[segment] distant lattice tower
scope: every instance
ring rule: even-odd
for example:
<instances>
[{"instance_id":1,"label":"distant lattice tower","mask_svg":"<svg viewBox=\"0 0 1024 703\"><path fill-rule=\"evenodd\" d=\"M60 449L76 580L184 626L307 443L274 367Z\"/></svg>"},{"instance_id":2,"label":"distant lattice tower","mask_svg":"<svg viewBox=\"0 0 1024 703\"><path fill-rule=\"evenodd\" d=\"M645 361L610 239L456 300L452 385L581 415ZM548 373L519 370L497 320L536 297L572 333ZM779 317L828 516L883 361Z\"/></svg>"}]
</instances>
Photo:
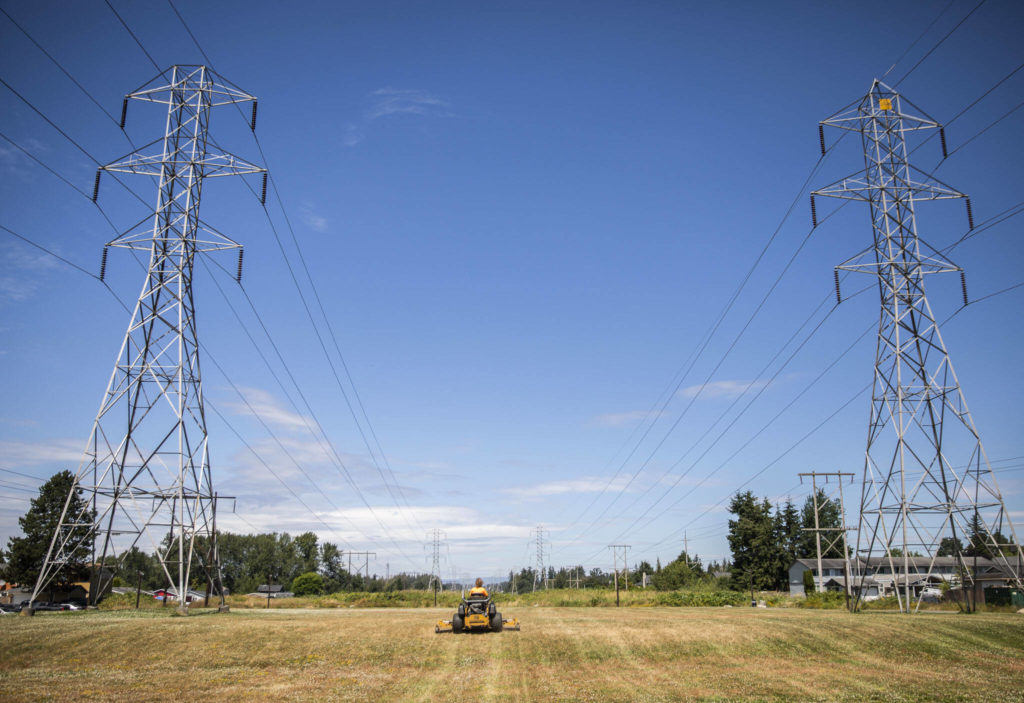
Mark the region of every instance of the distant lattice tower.
<instances>
[{"instance_id":1,"label":"distant lattice tower","mask_svg":"<svg viewBox=\"0 0 1024 703\"><path fill-rule=\"evenodd\" d=\"M430 574L430 579L428 583L428 589L434 590L435 594L435 606L436 604L436 592L443 589L443 580L441 574L441 547L446 537L445 533L439 528L434 528L427 535L432 547L432 562Z\"/></svg>"},{"instance_id":2,"label":"distant lattice tower","mask_svg":"<svg viewBox=\"0 0 1024 703\"><path fill-rule=\"evenodd\" d=\"M546 591L548 584L547 575L545 565L545 536L544 538L545 529L542 525L538 525L535 529L535 550L536 548L535 563L536 575L534 579L533 590L536 590L538 578Z\"/></svg>"},{"instance_id":3,"label":"distant lattice tower","mask_svg":"<svg viewBox=\"0 0 1024 703\"><path fill-rule=\"evenodd\" d=\"M210 177L263 173L263 200L266 192L266 170L227 153L216 150L208 132L211 110L218 106L252 102L251 127L255 128L256 100L202 66L176 65L125 98L122 113L123 128L129 98L168 106L162 149L147 155L144 148L98 170L94 191L95 200L103 171L145 175L158 178L158 197L154 216L106 245L142 251L149 255L148 271L76 477L76 488L83 490L89 508L76 515L68 513L69 496L32 595L33 602L67 564L88 562L94 570L90 598L94 603L104 588L100 575L133 545L158 555L166 581L181 593L179 610L188 611L184 598L196 560L210 583L219 571L213 524L216 498L213 491L200 369L200 347L192 282L197 254L239 248L239 277L242 271L240 246L198 220L203 182ZM196 538L207 538L208 549L200 555L195 552ZM91 554L82 554L82 534L93 540ZM105 246L101 276L106 263Z\"/></svg>"},{"instance_id":4,"label":"distant lattice tower","mask_svg":"<svg viewBox=\"0 0 1024 703\"><path fill-rule=\"evenodd\" d=\"M882 570L887 566L902 612L916 610L921 601L920 584L936 571L936 557L943 539L963 547L956 553L959 576L965 586L976 584L975 561L964 553L968 547L991 554L997 566L1020 586L1022 551L925 293L924 279L927 274L963 271L919 238L914 213L915 201L967 197L908 163L907 133L941 126L884 83L876 80L866 96L820 123L818 135L825 153L824 125L861 134L866 170L812 193L812 217L817 225L815 195L868 202L873 223L873 245L836 269L836 289L839 297L839 270L870 273L877 277L881 306L855 565L863 568L865 558ZM860 568L855 580L863 589L870 569ZM966 200L969 226L973 229L970 201ZM945 135L940 130L941 144L945 155Z\"/></svg>"}]
</instances>

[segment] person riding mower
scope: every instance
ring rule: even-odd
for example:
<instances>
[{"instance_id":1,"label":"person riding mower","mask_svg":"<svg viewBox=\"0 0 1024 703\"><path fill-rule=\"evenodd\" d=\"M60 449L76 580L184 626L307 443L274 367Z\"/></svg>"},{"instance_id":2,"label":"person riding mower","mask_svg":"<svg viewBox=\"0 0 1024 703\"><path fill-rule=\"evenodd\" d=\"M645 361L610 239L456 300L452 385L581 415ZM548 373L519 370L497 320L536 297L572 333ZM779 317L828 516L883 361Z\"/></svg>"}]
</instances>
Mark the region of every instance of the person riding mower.
<instances>
[{"instance_id":1,"label":"person riding mower","mask_svg":"<svg viewBox=\"0 0 1024 703\"><path fill-rule=\"evenodd\" d=\"M449 632L460 633L466 631L489 631L500 632L507 627L518 631L520 628L518 619L503 619L494 602L483 585L482 579L477 578L475 586L468 595L463 597L456 612L449 621L438 621L434 632Z\"/></svg>"}]
</instances>

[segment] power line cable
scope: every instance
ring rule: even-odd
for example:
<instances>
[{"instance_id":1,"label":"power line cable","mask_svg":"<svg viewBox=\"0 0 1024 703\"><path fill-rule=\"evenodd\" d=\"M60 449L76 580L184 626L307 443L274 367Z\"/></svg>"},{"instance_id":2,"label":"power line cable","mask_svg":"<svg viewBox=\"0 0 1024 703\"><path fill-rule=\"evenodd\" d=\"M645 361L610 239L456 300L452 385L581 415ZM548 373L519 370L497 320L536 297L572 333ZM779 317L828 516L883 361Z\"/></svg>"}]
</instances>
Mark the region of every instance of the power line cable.
<instances>
[{"instance_id":1,"label":"power line cable","mask_svg":"<svg viewBox=\"0 0 1024 703\"><path fill-rule=\"evenodd\" d=\"M766 293L763 295L761 300L748 318L746 322L721 356L718 361L707 375L702 383L698 385L697 391L691 396L690 400L664 435L661 440L650 453L647 458L615 498L602 512L584 531L584 533L588 532L606 515L608 511L623 494L651 461L693 406L704 390L743 337L763 308L801 252L815 231L815 227L812 227L805 236L796 250L791 256ZM786 215L788 217L800 196L795 199ZM663 480L670 472L675 465L672 466L662 476L658 481ZM841 206L828 215L825 219L834 215L843 206ZM823 319L811 334L813 335L824 321ZM793 340L792 336L786 344L787 345ZM755 398L763 391L763 386ZM732 423L739 419L737 416ZM681 478L676 481L677 486ZM691 448L695 448L696 442ZM644 495L650 491L645 491ZM797 349L802 348L803 344ZM809 340L809 337L804 343ZM819 166L821 162L819 159Z\"/></svg>"},{"instance_id":2,"label":"power line cable","mask_svg":"<svg viewBox=\"0 0 1024 703\"><path fill-rule=\"evenodd\" d=\"M947 156L951 156L956 153L986 132L1019 110L1024 106L1024 101L1022 101L987 126L971 137L949 152Z\"/></svg>"},{"instance_id":3,"label":"power line cable","mask_svg":"<svg viewBox=\"0 0 1024 703\"><path fill-rule=\"evenodd\" d=\"M331 324L286 210L275 180L270 176L269 181L291 236L292 241L338 357L364 420L391 478L401 497L407 511L422 529L387 459L351 374ZM372 461L394 503L399 507L398 502L372 448L320 335L317 325L306 303L304 295L277 234L276 228L271 225L293 280L329 365ZM167 2L196 47L212 69L212 62L172 0ZM269 163L258 136L253 130L253 138L264 164L269 168ZM248 125L249 121L236 104L242 118ZM267 209L267 218L271 219Z\"/></svg>"},{"instance_id":4,"label":"power line cable","mask_svg":"<svg viewBox=\"0 0 1024 703\"><path fill-rule=\"evenodd\" d=\"M142 43L122 17L108 0L104 0L105 3L121 24L159 73L163 74L164 70L157 63Z\"/></svg>"},{"instance_id":5,"label":"power line cable","mask_svg":"<svg viewBox=\"0 0 1024 703\"><path fill-rule=\"evenodd\" d=\"M311 312L296 278L281 241L269 212L264 202L262 204L267 218L276 239L284 257L286 265L299 293L305 309L314 329L314 331L323 350L337 382L348 404L348 399L336 370L331 360L315 322ZM160 68L145 49L142 43L120 15L118 14L109 1L105 0L112 11L118 18L129 33L140 47L146 54L159 72ZM390 534L387 528L380 519L376 512L365 498L359 488L349 479L355 491L369 511L373 514L376 520L386 534ZM293 240L297 243L292 226L283 205L283 201L280 196L273 178L269 178L276 196L279 202L289 228L292 233ZM189 30L183 18L171 2L172 8L179 19L185 27L193 41L209 63L209 59L198 43L193 33ZM254 138L263 160L264 164L268 163L258 138L253 131ZM382 478L389 493L391 493L391 487L381 473ZM334 452L343 468L345 468L338 455L336 449ZM305 261L301 254L301 250L298 251L305 267ZM320 303L321 311L323 311L322 303ZM362 435L362 429L360 425L359 430ZM397 548L397 543L391 538ZM212 63L210 63L211 70L213 68ZM376 460L373 456L374 463L376 464ZM377 465L378 471L380 471L380 467ZM350 412L351 410L351 404L349 403ZM318 293L317 300L320 301ZM347 469L344 470L347 476ZM330 443L329 438L325 437ZM393 493L391 498L394 500ZM353 410L353 418L355 416ZM236 103L236 108L239 106ZM358 427L358 420L356 420L357 424ZM310 281L312 285L312 279ZM330 327L328 321L328 327ZM405 556L403 551L403 556ZM307 274L308 276L308 267ZM314 291L315 294L315 286ZM372 449L371 454L372 457Z\"/></svg>"},{"instance_id":6,"label":"power line cable","mask_svg":"<svg viewBox=\"0 0 1024 703\"><path fill-rule=\"evenodd\" d=\"M302 390L267 326L247 291L241 285L239 287L278 359L302 400L317 429L310 425L308 419L302 413L245 324L216 278L211 276L212 280L233 314L294 410L298 414L309 433L315 440L328 458L353 489L358 492L359 488L327 436L324 428ZM226 275L231 275L219 263L214 262ZM323 445L326 439L327 445Z\"/></svg>"},{"instance_id":7,"label":"power line cable","mask_svg":"<svg viewBox=\"0 0 1024 703\"><path fill-rule=\"evenodd\" d=\"M867 384L858 390L836 410L825 418L812 429L795 442L771 462L757 472L735 490L740 490L748 485L776 464L850 405L870 389L871 384ZM675 531L665 538L651 546L663 544L684 531L696 521L722 504L728 497L712 505L681 528Z\"/></svg>"},{"instance_id":8,"label":"power line cable","mask_svg":"<svg viewBox=\"0 0 1024 703\"><path fill-rule=\"evenodd\" d=\"M920 41L949 9L954 4L955 0L950 0L936 16L932 21L907 48L882 76L883 79L893 70Z\"/></svg>"},{"instance_id":9,"label":"power line cable","mask_svg":"<svg viewBox=\"0 0 1024 703\"><path fill-rule=\"evenodd\" d=\"M913 65L892 87L897 87L912 73L962 25L983 5L985 4L986 0L982 0L971 10L945 35L940 40Z\"/></svg>"},{"instance_id":10,"label":"power line cable","mask_svg":"<svg viewBox=\"0 0 1024 703\"><path fill-rule=\"evenodd\" d=\"M779 223L732 295L698 345L695 354L691 353L688 364L684 364L685 370L648 427L622 462L614 475L581 513L566 527L559 531L564 532L578 524L615 482L653 429L659 417L663 415L668 405L675 396L693 367L703 354L721 325L730 312L757 268L782 229L807 187L824 162L826 155L822 155L817 159ZM682 418L682 414L663 437L651 454L641 467L620 490L598 518L591 522L592 528L628 488L651 458L664 443Z\"/></svg>"},{"instance_id":11,"label":"power line cable","mask_svg":"<svg viewBox=\"0 0 1024 703\"><path fill-rule=\"evenodd\" d=\"M101 162L97 159L77 141L68 134L55 123L44 113L2 78L0 78L0 82L26 105L44 120L97 166L102 166ZM149 205L144 199L128 186L124 183L114 174L110 174L114 180L141 202L148 207Z\"/></svg>"},{"instance_id":12,"label":"power line cable","mask_svg":"<svg viewBox=\"0 0 1024 703\"><path fill-rule=\"evenodd\" d=\"M853 343L820 374L808 386L804 388L798 396L788 405L774 417L765 426L746 443L730 456L704 479L690 490L687 494L683 496L670 506L650 520L643 526L645 527L654 521L660 518L673 507L674 507L690 495L705 482L727 464L745 447L779 417L780 417L782 413L786 411L793 403L822 378L822 376L847 354L849 353L856 344L874 328L874 324L872 324ZM986 229L1000 222L1005 221L1006 217L994 221L1004 213L999 213L988 221L988 223L983 223L983 228ZM959 240L945 249L944 253L953 249L966 239L967 235L966 235ZM1014 289L1018 287L1024 286L1024 284L1019 284L998 292L992 295L997 295ZM625 531L614 539L620 539L636 524L637 520ZM870 288L870 286L866 286L849 298L851 298L862 293ZM967 233L972 235L978 228L975 229ZM953 314L954 315L959 313L963 308L962 307ZM1017 214L1024 211L1024 210L1020 210ZM952 318L952 314L948 319L947 320ZM991 297L990 295L985 297ZM721 439L720 435L719 439Z\"/></svg>"},{"instance_id":13,"label":"power line cable","mask_svg":"<svg viewBox=\"0 0 1024 703\"><path fill-rule=\"evenodd\" d=\"M12 24L42 53L99 109L116 125L120 128L120 121L99 102L76 78L19 23L4 9L0 7L0 13L3 13ZM134 147L134 143L132 143L130 138L122 129L122 133Z\"/></svg>"},{"instance_id":14,"label":"power line cable","mask_svg":"<svg viewBox=\"0 0 1024 703\"><path fill-rule=\"evenodd\" d=\"M958 24L932 47L911 69L904 74L896 84L897 85L901 82L922 64L935 50L959 28L982 4L984 4L985 0L981 0L981 2L970 11L966 16L962 18ZM1020 69L1022 67L1019 67L1013 71L990 88L977 99L970 104L954 117L954 120L963 114L972 107L978 102L994 90ZM887 74L891 71L893 67L901 61L902 59L924 35L930 28L945 12L952 3L949 3L939 14L933 21L925 31L925 32L916 39L900 57L890 68L886 73ZM639 474L639 470L636 474L634 474L630 480L623 489L619 491L619 493L609 506L607 506L601 516L603 516L619 496L621 496L632 482ZM595 504L597 499L598 499L603 495L605 491L603 491L596 497L595 497L581 515L570 526L574 525L582 516L584 514ZM620 471L615 474L609 483L608 486L612 485L611 484L618 476L625 464L629 460L628 456L625 462L623 462L623 467L620 467ZM1001 118L996 122L1000 121L1017 109L1017 107L1009 113ZM658 446L655 450L655 454L658 449L667 437L667 435ZM693 401L691 398L691 402L684 411L684 415L689 408ZM650 456L647 461L644 462L644 467L650 460ZM648 433L653 426L653 422L652 424L648 429ZM821 161L819 158L819 162L816 167L821 165ZM677 419L676 424L682 419L681 417ZM600 515L599 517L592 525L596 523L600 519ZM639 444L634 448L634 452L639 445ZM643 437L646 437L646 431ZM994 122L990 127L994 126ZM845 132L842 136L846 136ZM808 176L808 183L810 179ZM679 386L682 382L681 379ZM806 188L806 182L804 186ZM644 440L641 438L641 442ZM632 457L632 451L630 455ZM803 188L800 192L802 193ZM656 423L657 418L655 418ZM643 466L641 466L642 471ZM1024 106L1024 103L1021 104ZM835 143L838 144L838 141ZM813 177L813 171L812 174Z\"/></svg>"}]
</instances>

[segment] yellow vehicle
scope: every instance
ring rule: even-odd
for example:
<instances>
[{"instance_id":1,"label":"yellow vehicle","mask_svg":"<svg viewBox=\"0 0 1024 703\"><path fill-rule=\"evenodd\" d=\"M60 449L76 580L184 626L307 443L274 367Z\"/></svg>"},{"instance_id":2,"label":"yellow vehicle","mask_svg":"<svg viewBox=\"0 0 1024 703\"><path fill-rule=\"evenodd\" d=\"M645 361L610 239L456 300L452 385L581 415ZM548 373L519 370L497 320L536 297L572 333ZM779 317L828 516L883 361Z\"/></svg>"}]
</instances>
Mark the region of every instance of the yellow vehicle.
<instances>
[{"instance_id":1,"label":"yellow vehicle","mask_svg":"<svg viewBox=\"0 0 1024 703\"><path fill-rule=\"evenodd\" d=\"M435 627L435 633L450 632L489 631L500 632L504 629L519 631L520 627L518 619L503 619L490 596L479 594L471 594L468 598L464 597L452 619L438 621Z\"/></svg>"}]
</instances>

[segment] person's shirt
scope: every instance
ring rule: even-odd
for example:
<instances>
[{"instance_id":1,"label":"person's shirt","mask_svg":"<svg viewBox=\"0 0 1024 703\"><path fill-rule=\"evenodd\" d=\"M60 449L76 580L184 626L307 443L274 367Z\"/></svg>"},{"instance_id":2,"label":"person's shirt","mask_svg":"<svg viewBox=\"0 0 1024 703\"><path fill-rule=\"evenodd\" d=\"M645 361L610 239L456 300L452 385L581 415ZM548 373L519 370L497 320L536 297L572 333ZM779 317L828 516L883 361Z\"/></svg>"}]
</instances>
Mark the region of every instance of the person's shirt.
<instances>
[{"instance_id":1,"label":"person's shirt","mask_svg":"<svg viewBox=\"0 0 1024 703\"><path fill-rule=\"evenodd\" d=\"M482 587L475 587L470 590L469 596L472 597L477 596L488 597L488 593L486 589Z\"/></svg>"}]
</instances>

